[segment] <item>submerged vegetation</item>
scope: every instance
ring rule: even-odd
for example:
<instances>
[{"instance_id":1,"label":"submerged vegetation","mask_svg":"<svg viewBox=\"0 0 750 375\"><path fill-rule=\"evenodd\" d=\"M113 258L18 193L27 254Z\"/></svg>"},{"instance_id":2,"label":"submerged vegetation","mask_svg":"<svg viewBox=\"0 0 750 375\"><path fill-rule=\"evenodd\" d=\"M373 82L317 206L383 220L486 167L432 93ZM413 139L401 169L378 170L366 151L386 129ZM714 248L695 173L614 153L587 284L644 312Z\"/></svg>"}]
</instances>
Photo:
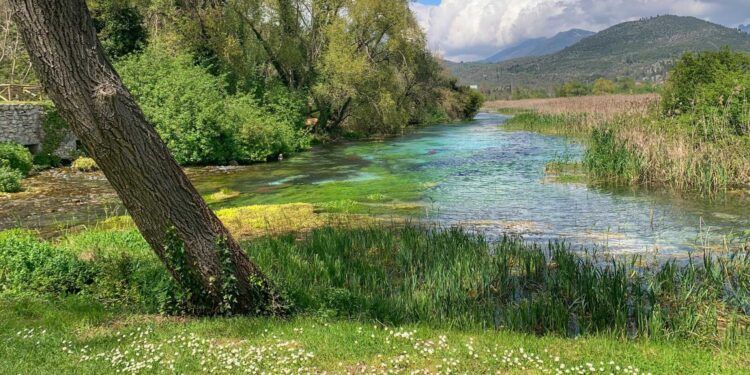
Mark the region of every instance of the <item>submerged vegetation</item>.
<instances>
[{"instance_id":1,"label":"submerged vegetation","mask_svg":"<svg viewBox=\"0 0 750 375\"><path fill-rule=\"evenodd\" d=\"M630 108L631 104L624 101L618 106L611 107L604 112L595 108L596 98L558 99L545 103L541 101L520 103L494 103L496 108L515 106L536 111L523 113L510 120L508 126L512 128L583 137L589 145L584 162L591 177L602 182L610 182L658 187L666 186L677 191L698 193L705 196L715 196L750 187L750 83L747 79L750 68L750 58L747 54L724 51L685 55L672 72L666 86L660 106L644 99L640 108ZM618 101L617 96L609 100Z\"/></svg>"}]
</instances>

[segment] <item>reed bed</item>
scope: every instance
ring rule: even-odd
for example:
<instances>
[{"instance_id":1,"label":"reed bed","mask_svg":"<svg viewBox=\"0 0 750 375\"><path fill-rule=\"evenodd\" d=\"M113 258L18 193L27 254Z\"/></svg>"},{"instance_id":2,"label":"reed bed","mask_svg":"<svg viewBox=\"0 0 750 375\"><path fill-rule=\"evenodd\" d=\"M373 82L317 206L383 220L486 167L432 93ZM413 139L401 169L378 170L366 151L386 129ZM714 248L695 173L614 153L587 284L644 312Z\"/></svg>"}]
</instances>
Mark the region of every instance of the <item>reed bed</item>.
<instances>
[{"instance_id":1,"label":"reed bed","mask_svg":"<svg viewBox=\"0 0 750 375\"><path fill-rule=\"evenodd\" d=\"M611 119L622 114L647 114L650 108L657 104L660 98L658 94L643 94L639 95L610 95L541 99L511 100L493 101L485 103L485 108L492 110L509 109L530 110L547 115L562 115L574 113L579 114L591 114L602 118Z\"/></svg>"},{"instance_id":2,"label":"reed bed","mask_svg":"<svg viewBox=\"0 0 750 375\"><path fill-rule=\"evenodd\" d=\"M665 116L658 110L658 96L649 94L630 96L624 95L489 102L488 107L515 114L506 124L506 128L583 138L589 147L584 162L592 181L600 183L628 184L671 189L678 192L695 193L708 197L722 197L729 193L750 191L750 133L738 134L730 124L729 114L719 110L709 115L697 116L688 114L678 117Z\"/></svg>"}]
</instances>

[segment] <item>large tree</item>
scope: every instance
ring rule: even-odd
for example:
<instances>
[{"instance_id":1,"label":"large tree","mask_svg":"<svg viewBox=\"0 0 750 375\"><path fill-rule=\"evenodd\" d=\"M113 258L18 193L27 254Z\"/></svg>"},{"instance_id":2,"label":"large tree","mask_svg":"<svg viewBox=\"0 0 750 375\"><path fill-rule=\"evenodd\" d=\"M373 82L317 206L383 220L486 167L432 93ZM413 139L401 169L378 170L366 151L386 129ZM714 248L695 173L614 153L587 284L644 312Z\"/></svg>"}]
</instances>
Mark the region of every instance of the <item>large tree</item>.
<instances>
[{"instance_id":1,"label":"large tree","mask_svg":"<svg viewBox=\"0 0 750 375\"><path fill-rule=\"evenodd\" d=\"M200 313L276 313L284 310L272 284L242 250L213 212L208 207L170 154L167 148L128 91L106 57L84 0L9 0L19 29L36 73L59 111L105 174L145 238L175 278L188 292L189 297Z\"/></svg>"}]
</instances>

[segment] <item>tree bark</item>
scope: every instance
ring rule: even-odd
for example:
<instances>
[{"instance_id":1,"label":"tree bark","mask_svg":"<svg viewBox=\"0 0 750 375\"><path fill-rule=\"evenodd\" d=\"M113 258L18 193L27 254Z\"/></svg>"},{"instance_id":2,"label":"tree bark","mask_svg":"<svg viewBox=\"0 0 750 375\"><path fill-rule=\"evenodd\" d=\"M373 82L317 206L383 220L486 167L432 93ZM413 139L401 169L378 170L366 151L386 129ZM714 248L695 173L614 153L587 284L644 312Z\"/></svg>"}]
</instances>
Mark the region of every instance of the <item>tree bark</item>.
<instances>
[{"instance_id":1,"label":"tree bark","mask_svg":"<svg viewBox=\"0 0 750 375\"><path fill-rule=\"evenodd\" d=\"M40 80L60 113L97 163L119 196L142 234L176 280L190 292L191 298L204 314L233 313L249 314L283 313L284 308L272 284L249 258L197 192L128 91L104 54L84 0L10 0L15 19Z\"/></svg>"}]
</instances>

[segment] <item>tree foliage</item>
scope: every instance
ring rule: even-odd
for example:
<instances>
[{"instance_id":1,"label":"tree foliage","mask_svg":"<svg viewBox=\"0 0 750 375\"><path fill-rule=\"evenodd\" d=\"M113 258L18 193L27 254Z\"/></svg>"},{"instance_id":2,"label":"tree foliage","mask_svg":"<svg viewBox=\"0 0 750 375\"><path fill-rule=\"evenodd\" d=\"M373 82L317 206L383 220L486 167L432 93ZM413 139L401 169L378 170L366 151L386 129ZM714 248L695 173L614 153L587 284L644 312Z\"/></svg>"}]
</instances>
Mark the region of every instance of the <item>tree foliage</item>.
<instances>
[{"instance_id":1,"label":"tree foliage","mask_svg":"<svg viewBox=\"0 0 750 375\"><path fill-rule=\"evenodd\" d=\"M195 164L260 161L307 147L311 134L324 138L349 135L396 134L410 126L472 118L484 102L481 95L458 84L426 48L425 37L405 0L239 0L211 1L185 0L174 2L166 0L87 0L102 44L142 107L180 163Z\"/></svg>"},{"instance_id":2,"label":"tree foliage","mask_svg":"<svg viewBox=\"0 0 750 375\"><path fill-rule=\"evenodd\" d=\"M592 91L595 95L614 94L617 90L616 84L612 81L604 78L598 78L594 83Z\"/></svg>"},{"instance_id":3,"label":"tree foliage","mask_svg":"<svg viewBox=\"0 0 750 375\"><path fill-rule=\"evenodd\" d=\"M144 25L144 21L143 17L137 8L129 3L125 0L96 0L88 2L91 10L97 32L102 45L110 58L117 59L124 56L141 50L146 46L148 34Z\"/></svg>"},{"instance_id":4,"label":"tree foliage","mask_svg":"<svg viewBox=\"0 0 750 375\"><path fill-rule=\"evenodd\" d=\"M681 115L685 114L725 119L732 130L740 134L750 131L750 55L725 48L717 52L686 53L671 72L663 94L662 103L664 112L668 115Z\"/></svg>"},{"instance_id":5,"label":"tree foliage","mask_svg":"<svg viewBox=\"0 0 750 375\"><path fill-rule=\"evenodd\" d=\"M196 10L195 27L191 28L192 51L211 50L228 77L233 89L248 90L269 79L277 80L290 89L306 93L309 104L309 116L315 118L315 131L336 133L345 129L365 133L396 133L406 126L431 118L425 111L441 112L437 108L446 95L466 96L467 92L456 90L444 76L442 69L426 48L425 38L404 0L230 0L219 4L208 4Z\"/></svg>"},{"instance_id":6,"label":"tree foliage","mask_svg":"<svg viewBox=\"0 0 750 375\"><path fill-rule=\"evenodd\" d=\"M154 125L177 161L182 164L223 164L230 161L245 162L263 161L282 153L291 153L307 146L308 139L303 130L303 104L284 88L265 90L262 99L269 105L265 106L249 94L233 95L228 94L222 79L209 73L206 68L193 64L191 56L182 54L175 55L156 44L142 53L125 58L117 67L125 82L149 119Z\"/></svg>"}]
</instances>

